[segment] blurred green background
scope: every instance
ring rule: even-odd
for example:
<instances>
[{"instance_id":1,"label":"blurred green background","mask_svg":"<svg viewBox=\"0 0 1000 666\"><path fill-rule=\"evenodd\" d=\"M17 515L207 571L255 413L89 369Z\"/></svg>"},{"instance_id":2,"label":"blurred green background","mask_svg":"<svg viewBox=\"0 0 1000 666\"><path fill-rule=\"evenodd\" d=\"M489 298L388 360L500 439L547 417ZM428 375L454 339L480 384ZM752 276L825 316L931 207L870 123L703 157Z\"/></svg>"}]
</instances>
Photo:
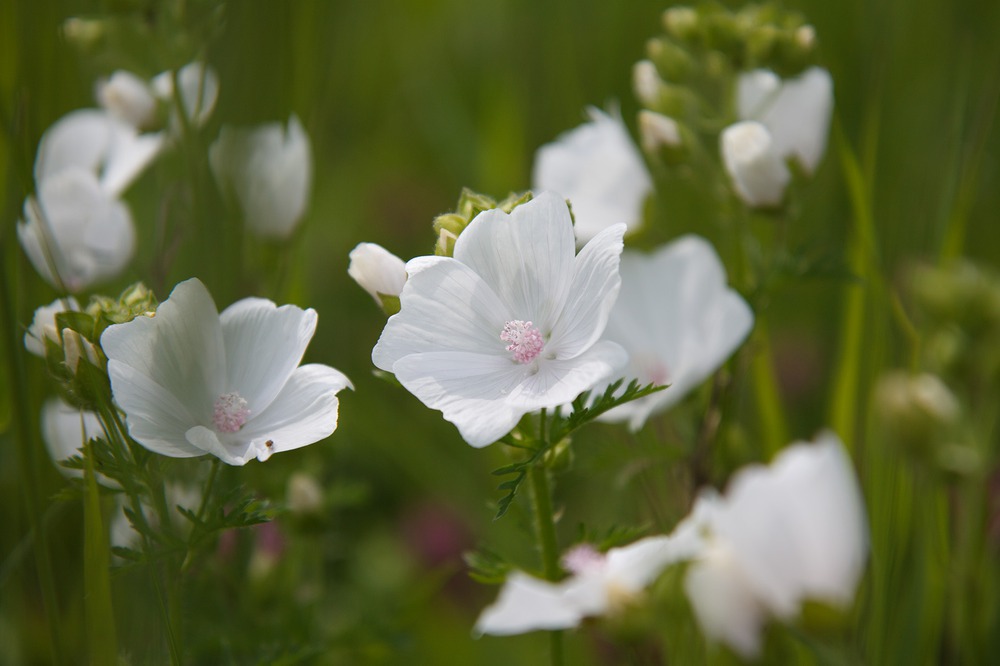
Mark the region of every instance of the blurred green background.
<instances>
[{"instance_id":1,"label":"blurred green background","mask_svg":"<svg viewBox=\"0 0 1000 666\"><path fill-rule=\"evenodd\" d=\"M618 104L632 129L637 108L630 89L632 63L643 57L645 40L659 33L663 2L429 0L185 3L183 35L165 23L168 3L5 0L0 6L0 246L17 326L29 325L34 309L57 295L36 276L17 244L15 226L28 193L37 141L48 126L72 109L94 105L93 81L121 67L147 77L203 57L221 78L218 107L201 135L208 145L222 123L251 124L299 115L312 140L315 172L312 199L301 229L283 251L198 231L197 225L227 212L216 194L206 201L179 224L178 260L166 265L154 236L164 200L191 164L179 153L162 159L128 193L139 235L139 256L127 274L99 291L114 294L131 281L146 280L163 300L177 281L195 275L206 281L221 307L250 293L316 308L320 326L305 359L334 365L353 379L357 392L342 395L340 429L323 443L226 473L280 502L290 473L304 469L321 482L332 507L317 525L278 520L292 545L269 577L250 583L245 570L254 537L242 535L243 559L198 574L215 586L193 593L188 643L209 663L543 664L548 644L543 635L472 640L471 623L496 590L468 580L460 553L482 544L528 566L535 562L528 515L519 505L502 521L492 522L497 480L488 473L508 460L498 445L479 452L464 444L456 430L405 392L371 376L370 352L384 323L383 315L346 274L348 252L360 241L378 242L405 259L431 250L433 216L452 209L463 185L499 197L529 187L534 149L582 122L586 105ZM938 257L951 215L967 220L965 253L989 264L1000 260L1000 139L993 125L1000 75L1000 2L903 1L785 2L806 15L820 38L820 61L835 79L836 123L861 157L871 193L882 272L891 286L913 261ZM571 544L581 523L598 533L620 524L672 529L681 473L673 469L684 416L631 437L601 425L577 442L575 466L558 480L562 544ZM807 438L824 425L834 367L843 280L791 280L776 287L769 302L770 331L793 437ZM10 429L14 365L5 358L0 399L0 663L46 663L45 631L27 535L23 495ZM802 226L790 230L791 243L841 258L853 213L833 141L802 202ZM57 572L63 641L70 646L83 642L80 506L46 499L46 522ZM165 640L142 576L129 571L114 579L120 639L137 663L161 663ZM696 201L663 197L654 208L660 239L694 231L723 242ZM568 641L570 663L625 663L644 654L615 651L598 630L574 634ZM83 47L63 38L67 18L110 16L114 28ZM24 396L34 415L50 391L40 360L22 355L28 383ZM202 260L208 241L222 254L228 242L242 243L244 272ZM39 496L49 499L65 484L41 452ZM863 373L869 382L874 367L901 365L906 351L891 342ZM717 465L719 478L750 454L737 450ZM702 643L688 616L670 631ZM190 473L196 466L178 464L171 473ZM867 393L859 390L858 411L864 413Z\"/></svg>"}]
</instances>

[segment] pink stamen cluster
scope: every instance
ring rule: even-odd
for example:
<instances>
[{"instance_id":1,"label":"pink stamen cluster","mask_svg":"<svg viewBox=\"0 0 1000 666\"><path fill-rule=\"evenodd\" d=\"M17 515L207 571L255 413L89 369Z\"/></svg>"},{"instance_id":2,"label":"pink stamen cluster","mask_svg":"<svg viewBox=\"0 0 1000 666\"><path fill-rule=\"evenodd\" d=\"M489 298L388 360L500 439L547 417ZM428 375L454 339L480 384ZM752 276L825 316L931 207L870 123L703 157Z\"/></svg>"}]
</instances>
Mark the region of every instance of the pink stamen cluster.
<instances>
[{"instance_id":1,"label":"pink stamen cluster","mask_svg":"<svg viewBox=\"0 0 1000 666\"><path fill-rule=\"evenodd\" d=\"M544 345L544 340L539 330L529 321L513 320L505 323L504 327L500 334L500 340L511 343L506 347L507 351L512 352L515 360L521 363L528 363L534 360L541 352Z\"/></svg>"},{"instance_id":2,"label":"pink stamen cluster","mask_svg":"<svg viewBox=\"0 0 1000 666\"><path fill-rule=\"evenodd\" d=\"M580 544L575 546L565 553L561 560L561 564L564 569L572 574L579 575L600 570L605 564L606 556L598 551L591 544Z\"/></svg>"},{"instance_id":3,"label":"pink stamen cluster","mask_svg":"<svg viewBox=\"0 0 1000 666\"><path fill-rule=\"evenodd\" d=\"M250 414L250 410L247 401L236 392L221 394L214 404L213 422L217 431L227 433L233 433L239 431L246 422Z\"/></svg>"}]
</instances>

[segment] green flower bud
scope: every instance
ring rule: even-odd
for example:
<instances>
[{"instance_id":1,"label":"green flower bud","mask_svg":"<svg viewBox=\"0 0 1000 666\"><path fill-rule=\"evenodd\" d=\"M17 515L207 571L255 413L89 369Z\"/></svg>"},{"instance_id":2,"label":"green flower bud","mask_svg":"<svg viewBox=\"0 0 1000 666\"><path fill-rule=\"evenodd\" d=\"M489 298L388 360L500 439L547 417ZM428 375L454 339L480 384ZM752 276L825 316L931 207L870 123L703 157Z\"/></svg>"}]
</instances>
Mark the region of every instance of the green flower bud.
<instances>
[{"instance_id":1,"label":"green flower bud","mask_svg":"<svg viewBox=\"0 0 1000 666\"><path fill-rule=\"evenodd\" d=\"M667 80L677 82L685 82L696 68L695 61L686 50L669 39L661 37L651 39L647 42L646 51L649 58L656 66L657 71Z\"/></svg>"},{"instance_id":2,"label":"green flower bud","mask_svg":"<svg viewBox=\"0 0 1000 666\"><path fill-rule=\"evenodd\" d=\"M688 127L670 117L648 110L641 110L638 115L638 125L641 145L646 154L661 159L664 163L673 165L682 163L688 160L692 151L692 147L696 145L697 139Z\"/></svg>"},{"instance_id":3,"label":"green flower bud","mask_svg":"<svg viewBox=\"0 0 1000 666\"><path fill-rule=\"evenodd\" d=\"M452 256L455 242L460 234L477 215L483 211L498 208L508 213L517 206L531 200L532 196L530 192L518 194L513 193L500 202L466 188L461 193L455 212L442 214L436 217L432 225L437 238L435 244L434 254L438 256Z\"/></svg>"},{"instance_id":4,"label":"green flower bud","mask_svg":"<svg viewBox=\"0 0 1000 666\"><path fill-rule=\"evenodd\" d=\"M932 453L933 447L941 443L949 427L955 424L960 413L960 405L950 390L937 376L929 374L912 375L903 371L895 371L882 376L875 388L875 404L889 435L901 446L919 457L925 457Z\"/></svg>"},{"instance_id":5,"label":"green flower bud","mask_svg":"<svg viewBox=\"0 0 1000 666\"><path fill-rule=\"evenodd\" d=\"M700 22L698 13L691 7L675 7L665 10L662 15L662 21L665 29L668 34L682 41L692 42L700 38Z\"/></svg>"}]
</instances>

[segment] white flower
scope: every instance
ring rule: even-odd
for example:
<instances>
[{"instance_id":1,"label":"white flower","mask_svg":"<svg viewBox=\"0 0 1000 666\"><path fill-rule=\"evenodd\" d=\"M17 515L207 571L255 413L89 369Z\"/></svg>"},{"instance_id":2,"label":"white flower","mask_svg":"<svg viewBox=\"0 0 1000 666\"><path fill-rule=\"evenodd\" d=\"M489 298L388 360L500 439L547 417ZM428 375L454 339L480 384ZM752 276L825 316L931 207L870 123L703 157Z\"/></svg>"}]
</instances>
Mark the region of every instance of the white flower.
<instances>
[{"instance_id":1,"label":"white flower","mask_svg":"<svg viewBox=\"0 0 1000 666\"><path fill-rule=\"evenodd\" d=\"M180 90L180 96L186 116L194 127L200 127L205 124L211 115L218 97L219 85L217 76L212 69L199 62L192 62L180 69L177 74ZM154 94L169 104L174 104L174 72L166 71L154 77L151 83ZM180 121L174 108L171 114L171 123L175 132L179 130Z\"/></svg>"},{"instance_id":2,"label":"white flower","mask_svg":"<svg viewBox=\"0 0 1000 666\"><path fill-rule=\"evenodd\" d=\"M310 141L294 113L289 119L287 129L280 123L271 123L244 129L223 127L209 154L211 167L221 188L231 190L251 231L262 236L276 238L288 238L305 211L310 192L312 176L312 162Z\"/></svg>"},{"instance_id":3,"label":"white flower","mask_svg":"<svg viewBox=\"0 0 1000 666\"><path fill-rule=\"evenodd\" d=\"M380 294L390 296L399 296L406 281L406 271L405 262L378 244L372 243L360 243L350 252L349 275L381 306Z\"/></svg>"},{"instance_id":4,"label":"white flower","mask_svg":"<svg viewBox=\"0 0 1000 666\"><path fill-rule=\"evenodd\" d=\"M688 235L662 247L650 255L627 251L623 254L620 268L622 288L607 327L605 338L619 343L629 354L629 363L623 373L626 378L638 378L641 384L669 384L669 388L618 407L603 415L606 421L628 421L633 430L640 429L650 415L673 406L714 372L733 352L746 337L753 325L753 313L737 292L727 286L725 269L710 243L698 236Z\"/></svg>"},{"instance_id":5,"label":"white flower","mask_svg":"<svg viewBox=\"0 0 1000 666\"><path fill-rule=\"evenodd\" d=\"M680 128L676 120L665 115L644 109L638 113L638 122L642 146L646 152L652 154L663 148L679 148L683 146L683 139Z\"/></svg>"},{"instance_id":6,"label":"white flower","mask_svg":"<svg viewBox=\"0 0 1000 666\"><path fill-rule=\"evenodd\" d=\"M74 298L69 297L65 299L57 299L48 305L37 308L34 314L32 323L25 334L24 339L25 348L34 355L45 358L46 354L46 347L45 340L47 339L61 346L61 341L55 318L58 313L79 310L79 306Z\"/></svg>"},{"instance_id":7,"label":"white flower","mask_svg":"<svg viewBox=\"0 0 1000 666\"><path fill-rule=\"evenodd\" d=\"M183 533L189 532L193 524L177 508L178 506L193 512L198 509L202 499L202 493L200 488L167 481L164 486L171 527ZM133 508L126 495L120 494L110 521L109 532L109 539L111 546L116 547L136 549L142 548L142 535L134 529L124 510ZM147 523L155 529L159 527L159 519L157 513L150 505L143 503L140 508Z\"/></svg>"},{"instance_id":8,"label":"white flower","mask_svg":"<svg viewBox=\"0 0 1000 666\"><path fill-rule=\"evenodd\" d=\"M619 288L618 267L625 225L616 225L604 230L575 255L572 225L566 203L556 194L544 193L507 214L497 208L480 213L459 236L451 257L417 257L405 265L409 277L400 295L401 311L390 318L372 354L375 366L394 373L399 381L428 407L442 411L445 419L455 424L468 444L484 447L508 433L526 413L565 404L610 375L627 360L624 351L615 343L600 340Z\"/></svg>"},{"instance_id":9,"label":"white flower","mask_svg":"<svg viewBox=\"0 0 1000 666\"><path fill-rule=\"evenodd\" d=\"M585 243L611 224L626 223L629 232L637 231L643 221L644 202L653 190L652 181L645 164L620 117L609 115L595 108L589 108L590 121L560 136L555 142L544 145L536 153L533 172L533 186L536 191L546 190L555 192L570 200L575 220L575 234L579 243Z\"/></svg>"},{"instance_id":10,"label":"white flower","mask_svg":"<svg viewBox=\"0 0 1000 666\"><path fill-rule=\"evenodd\" d=\"M99 80L96 86L96 96L99 104L112 115L134 127L139 128L151 126L156 121L157 102L148 83L134 74L124 70L117 70L108 78Z\"/></svg>"},{"instance_id":11,"label":"white flower","mask_svg":"<svg viewBox=\"0 0 1000 666\"><path fill-rule=\"evenodd\" d=\"M277 307L272 301L256 298L242 299L219 314L209 293L199 280L191 279L177 285L168 299L159 306L155 315L108 327L102 336L114 398L125 413L130 435L148 449L171 457L190 457L211 453L230 465L243 465L252 458L265 461L271 454L304 446L328 437L336 429L338 410L337 392L351 384L341 372L321 364L298 365L315 330L318 315L312 309L304 310L292 305Z\"/></svg>"},{"instance_id":12,"label":"white flower","mask_svg":"<svg viewBox=\"0 0 1000 666\"><path fill-rule=\"evenodd\" d=\"M825 431L817 439L817 444L795 443L781 453L769 466L754 465L743 469L731 480L725 497L707 493L700 498L694 511L706 544L687 572L685 588L700 626L710 638L724 642L744 657L754 657L761 649L761 629L769 615L788 620L798 613L803 600L812 599L843 607L850 604L867 556L867 528L863 502L849 457L835 433Z\"/></svg>"},{"instance_id":13,"label":"white flower","mask_svg":"<svg viewBox=\"0 0 1000 666\"><path fill-rule=\"evenodd\" d=\"M475 631L481 634L508 635L537 630L559 630L577 626L584 618L614 613L639 597L644 589L670 564L693 557L700 549L700 540L695 530L679 529L671 536L649 537L624 547L614 548L603 555L588 545L577 546L563 556L563 567L574 575L558 583L547 582L517 571L510 573L496 602L484 610L477 621Z\"/></svg>"},{"instance_id":14,"label":"white flower","mask_svg":"<svg viewBox=\"0 0 1000 666\"><path fill-rule=\"evenodd\" d=\"M742 121L725 128L720 137L720 148L724 165L732 180L735 191L745 203L753 207L769 207L779 205L783 199L785 190L791 175L782 157L777 151L770 133L764 125L755 121Z\"/></svg>"},{"instance_id":15,"label":"white flower","mask_svg":"<svg viewBox=\"0 0 1000 666\"><path fill-rule=\"evenodd\" d=\"M645 106L654 108L659 106L664 81L660 76L655 64L651 61L643 59L635 63L633 67L632 77L633 91L640 102Z\"/></svg>"},{"instance_id":16,"label":"white flower","mask_svg":"<svg viewBox=\"0 0 1000 666\"><path fill-rule=\"evenodd\" d=\"M783 159L796 158L807 173L814 172L825 151L833 105L833 81L826 69L812 67L797 77L783 81L771 71L761 69L743 73L737 81L737 102L739 118L746 120L756 120L766 126L772 138L774 152Z\"/></svg>"},{"instance_id":17,"label":"white flower","mask_svg":"<svg viewBox=\"0 0 1000 666\"><path fill-rule=\"evenodd\" d=\"M80 454L80 449L92 438L105 437L105 431L97 415L93 412L82 410L72 406L60 399L54 398L45 402L42 410L41 429L43 439L51 459L56 463ZM68 478L83 478L83 471L69 468L56 464L60 472ZM118 484L101 475L97 475L97 480L101 485L118 488Z\"/></svg>"},{"instance_id":18,"label":"white flower","mask_svg":"<svg viewBox=\"0 0 1000 666\"><path fill-rule=\"evenodd\" d=\"M135 231L130 212L123 203L103 190L94 174L84 169L69 167L39 182L37 198L29 197L24 206L24 221L19 222L17 230L22 247L39 274L55 287L61 282L72 293L78 292L93 284L116 276L127 266L133 256L135 245Z\"/></svg>"}]
</instances>

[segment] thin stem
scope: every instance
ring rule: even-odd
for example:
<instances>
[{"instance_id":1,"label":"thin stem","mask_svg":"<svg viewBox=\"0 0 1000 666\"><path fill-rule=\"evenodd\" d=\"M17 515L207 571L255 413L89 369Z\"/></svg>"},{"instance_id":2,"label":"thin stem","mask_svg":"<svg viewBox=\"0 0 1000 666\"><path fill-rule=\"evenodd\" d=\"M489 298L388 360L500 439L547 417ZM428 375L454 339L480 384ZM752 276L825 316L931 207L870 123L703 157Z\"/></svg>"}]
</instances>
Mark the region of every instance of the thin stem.
<instances>
[{"instance_id":1,"label":"thin stem","mask_svg":"<svg viewBox=\"0 0 1000 666\"><path fill-rule=\"evenodd\" d=\"M204 517L220 466L220 460L216 457L212 462L209 474L200 504L196 514L197 520L194 527L196 530L202 522ZM194 544L195 540L192 534L192 539L189 541L187 551L181 566L181 572L187 571L193 562L194 558Z\"/></svg>"},{"instance_id":2,"label":"thin stem","mask_svg":"<svg viewBox=\"0 0 1000 666\"><path fill-rule=\"evenodd\" d=\"M536 535L541 555L544 577L551 582L557 580L560 574L559 555L554 516L548 477L548 471L545 467L544 458L539 463L531 466L528 473L531 485ZM560 666L563 662L562 635L560 631L551 631L550 636L551 662L553 666ZM542 409L540 420L540 437L542 449L547 448L548 436L546 429L546 410Z\"/></svg>"}]
</instances>

